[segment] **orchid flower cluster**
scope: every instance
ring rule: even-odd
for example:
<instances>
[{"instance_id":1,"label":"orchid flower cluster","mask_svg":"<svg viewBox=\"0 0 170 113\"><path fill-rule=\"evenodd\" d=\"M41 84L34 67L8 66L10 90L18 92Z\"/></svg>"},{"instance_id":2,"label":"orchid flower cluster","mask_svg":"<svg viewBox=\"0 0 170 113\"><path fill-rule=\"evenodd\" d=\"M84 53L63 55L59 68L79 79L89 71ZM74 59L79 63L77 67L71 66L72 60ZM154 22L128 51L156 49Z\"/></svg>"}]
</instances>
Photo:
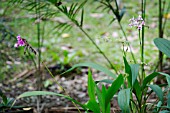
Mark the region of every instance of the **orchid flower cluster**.
<instances>
[{"instance_id":1,"label":"orchid flower cluster","mask_svg":"<svg viewBox=\"0 0 170 113\"><path fill-rule=\"evenodd\" d=\"M14 47L18 48L20 46L25 46L24 53L25 54L27 49L31 50L31 52L33 52L36 56L37 51L36 53L35 49L33 49L33 48L26 40L26 39L20 37L22 36L18 35L17 38L17 43L15 43Z\"/></svg>"},{"instance_id":2,"label":"orchid flower cluster","mask_svg":"<svg viewBox=\"0 0 170 113\"><path fill-rule=\"evenodd\" d=\"M130 22L129 26L134 27L132 26L137 27L138 30L141 30L143 28L141 27L145 25L145 23L142 17L139 15L138 18L135 19L134 17L128 21L130 21Z\"/></svg>"}]
</instances>

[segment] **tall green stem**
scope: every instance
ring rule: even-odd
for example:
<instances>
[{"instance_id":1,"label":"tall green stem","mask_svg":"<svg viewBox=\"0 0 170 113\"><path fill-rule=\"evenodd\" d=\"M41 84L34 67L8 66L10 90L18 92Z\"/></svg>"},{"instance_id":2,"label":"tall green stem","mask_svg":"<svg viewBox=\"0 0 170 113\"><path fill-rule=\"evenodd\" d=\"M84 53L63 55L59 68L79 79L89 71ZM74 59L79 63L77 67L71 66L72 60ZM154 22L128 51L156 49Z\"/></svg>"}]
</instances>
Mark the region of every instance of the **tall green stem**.
<instances>
[{"instance_id":1,"label":"tall green stem","mask_svg":"<svg viewBox=\"0 0 170 113\"><path fill-rule=\"evenodd\" d=\"M163 38L163 32L162 23L163 19L162 21L163 18L162 11L162 0L159 0L159 38ZM163 58L163 54L160 50L159 53L159 68L158 66L160 72L161 70L162 72Z\"/></svg>"},{"instance_id":2,"label":"tall green stem","mask_svg":"<svg viewBox=\"0 0 170 113\"><path fill-rule=\"evenodd\" d=\"M141 44L141 70L142 82L145 77L144 63L144 31L145 27L143 25L142 27L142 35L141 39L142 37ZM142 17L145 22L145 12L146 4L146 0L142 0L142 9L141 7L142 11Z\"/></svg>"},{"instance_id":3,"label":"tall green stem","mask_svg":"<svg viewBox=\"0 0 170 113\"><path fill-rule=\"evenodd\" d=\"M36 12L36 19L38 20L37 27L37 34L38 48L38 69L37 80L37 84L36 82L37 86L37 90L41 90L42 86L41 88L41 80L42 82L41 78L42 79L40 75L41 71L40 73L41 69L40 70L41 66L40 68L41 60L41 49L40 51L41 47L40 32L40 20L39 22L40 16L40 8L39 10L40 5L40 1L39 0L35 0L36 4L36 10L35 8ZM41 97L39 95L37 98L37 112L40 113L41 113L40 106Z\"/></svg>"}]
</instances>

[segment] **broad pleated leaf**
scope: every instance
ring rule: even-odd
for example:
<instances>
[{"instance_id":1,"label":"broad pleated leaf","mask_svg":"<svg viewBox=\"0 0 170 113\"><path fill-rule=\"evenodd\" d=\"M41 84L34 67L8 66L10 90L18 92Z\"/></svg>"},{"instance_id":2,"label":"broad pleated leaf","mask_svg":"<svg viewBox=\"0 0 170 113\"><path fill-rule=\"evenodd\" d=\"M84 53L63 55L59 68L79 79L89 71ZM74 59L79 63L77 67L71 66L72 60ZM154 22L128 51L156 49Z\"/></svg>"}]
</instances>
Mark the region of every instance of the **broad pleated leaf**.
<instances>
[{"instance_id":1,"label":"broad pleated leaf","mask_svg":"<svg viewBox=\"0 0 170 113\"><path fill-rule=\"evenodd\" d=\"M163 101L163 93L161 88L157 85L149 85L150 88L155 92L158 97L160 101Z\"/></svg>"},{"instance_id":2,"label":"broad pleated leaf","mask_svg":"<svg viewBox=\"0 0 170 113\"><path fill-rule=\"evenodd\" d=\"M154 42L158 49L169 57L170 57L170 41L166 39L162 38L157 38L153 40L155 41Z\"/></svg>"},{"instance_id":3,"label":"broad pleated leaf","mask_svg":"<svg viewBox=\"0 0 170 113\"><path fill-rule=\"evenodd\" d=\"M130 108L129 110L130 107L129 106L130 102L129 104L130 100L130 88L126 89L124 89L119 92L118 95L118 102L119 106L121 109L123 113L130 113Z\"/></svg>"},{"instance_id":4,"label":"broad pleated leaf","mask_svg":"<svg viewBox=\"0 0 170 113\"><path fill-rule=\"evenodd\" d=\"M135 82L137 78L139 70L139 64L133 64L129 66L131 67L132 80L132 84L131 82L133 88L133 85Z\"/></svg>"}]
</instances>

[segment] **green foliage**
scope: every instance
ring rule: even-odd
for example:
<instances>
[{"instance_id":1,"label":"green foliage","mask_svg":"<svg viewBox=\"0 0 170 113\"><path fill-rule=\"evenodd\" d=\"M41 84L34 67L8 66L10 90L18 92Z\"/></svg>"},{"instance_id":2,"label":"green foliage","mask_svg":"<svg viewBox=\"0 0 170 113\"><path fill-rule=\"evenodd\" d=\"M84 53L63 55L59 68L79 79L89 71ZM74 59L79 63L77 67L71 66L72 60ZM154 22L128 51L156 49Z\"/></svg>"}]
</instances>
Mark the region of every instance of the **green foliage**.
<instances>
[{"instance_id":1,"label":"green foliage","mask_svg":"<svg viewBox=\"0 0 170 113\"><path fill-rule=\"evenodd\" d=\"M151 82L159 73L155 72L149 75L143 80L142 89L143 91L145 87L146 89L147 84Z\"/></svg>"},{"instance_id":2,"label":"green foliage","mask_svg":"<svg viewBox=\"0 0 170 113\"><path fill-rule=\"evenodd\" d=\"M113 97L115 94L120 88L123 83L123 76L121 75L118 76L116 80L115 79L111 86L107 89L106 88L103 84L102 86L102 90L99 89L97 85L95 85L93 80L92 77L91 73L89 71L88 78L88 92L90 99L87 104L87 107L91 110L96 113L99 113L100 109L102 113L110 113L110 102ZM96 92L99 104L96 101L95 96L95 92ZM93 90L95 91L92 91Z\"/></svg>"},{"instance_id":3,"label":"green foliage","mask_svg":"<svg viewBox=\"0 0 170 113\"><path fill-rule=\"evenodd\" d=\"M116 68L112 66L112 64L107 57L89 35L83 28L84 18L84 8L83 8L87 1L86 0L80 4L76 3L72 3L69 8L65 4L64 6L60 0L48 0L44 2L40 0L38 8L37 6L37 2L33 2L29 1L27 2L23 2L23 0L14 0L12 3L25 3L24 6L27 10L32 11L36 10L42 13L46 17L54 15L59 12L65 15L70 21L68 22L60 23L55 27L58 31L58 32L62 31L69 30L75 25L85 34L96 47L99 51L109 63L119 76L118 77L114 74L108 69L104 67L94 63L82 63L74 65L72 68L63 73L63 74L73 70L78 67L88 67L96 69L103 72L114 79L114 81L106 79L94 82L92 75L89 69L88 78L88 90L89 100L86 104L82 104L78 102L69 96L51 92L42 91L38 91L26 92L18 96L17 99L31 96L46 95L51 95L60 96L65 98L81 106L85 111L91 110L95 113L100 113L98 112L106 113L110 113L110 102L113 97L118 91L124 82L125 89L120 90L118 94L118 103L123 113L129 113L130 109L134 109L132 105L136 105L136 109L140 112L138 113L145 112L147 106L146 102L150 94L147 93L148 86L155 92L158 97L160 101L158 103L156 107L156 111L159 111L163 104L163 93L161 88L157 85L150 85L150 83L156 76L160 74L166 76L167 81L170 88L170 78L168 74L163 73L159 72L159 73L155 72L147 76L143 76L144 70L144 61L143 57L144 53L142 48L141 56L142 58L141 62L142 64L141 68L143 72L139 73L140 68L140 64L129 64L126 58L127 57L123 57L125 68L125 72L127 75L127 82L125 77L117 72ZM112 5L113 0L101 0L101 3L105 6L104 9L110 10L114 14L120 25L120 23L126 10L124 6L121 10L118 5L117 0L113 1L115 6ZM170 55L170 47L169 49L170 42L167 40L158 38L154 40L155 45L164 53L169 57ZM65 64L68 64L76 55L70 56L68 55L68 51L64 51L64 59L61 61ZM49 8L49 2L58 9L55 14L54 12L48 14L44 10ZM102 89L98 88L98 84L103 82L111 84L111 86L107 89L102 83ZM7 104L8 102L7 98L1 93L1 96L3 100L3 104ZM168 95L167 109L170 105L169 93ZM136 96L137 100L132 97L133 93ZM138 76L142 73L142 80ZM115 17L112 18L111 23L115 20ZM46 84L47 87L49 85L48 80ZM78 15L80 15L80 19L79 21ZM144 36L144 32L142 32L142 36ZM126 36L123 30L124 37ZM128 84L126 87L126 82ZM161 112L166 112L165 110ZM144 39L144 37L141 38ZM141 46L144 47L144 45Z\"/></svg>"},{"instance_id":4,"label":"green foliage","mask_svg":"<svg viewBox=\"0 0 170 113\"><path fill-rule=\"evenodd\" d=\"M1 103L5 105L7 104L7 98L1 90L0 88L0 97L2 98L2 102Z\"/></svg>"},{"instance_id":5,"label":"green foliage","mask_svg":"<svg viewBox=\"0 0 170 113\"><path fill-rule=\"evenodd\" d=\"M51 95L63 97L75 103L76 104L80 105L84 110L87 110L85 106L72 98L68 96L56 93L52 92L44 91L28 91L30 92L25 92L17 97L17 99L18 99L26 97L34 96L38 96Z\"/></svg>"},{"instance_id":6,"label":"green foliage","mask_svg":"<svg viewBox=\"0 0 170 113\"><path fill-rule=\"evenodd\" d=\"M118 95L118 103L123 113L130 113L130 105L129 107L130 103L130 88L126 89L124 89L119 92Z\"/></svg>"},{"instance_id":7,"label":"green foliage","mask_svg":"<svg viewBox=\"0 0 170 113\"><path fill-rule=\"evenodd\" d=\"M115 6L112 6L112 2L114 2L111 0L100 0L100 1L104 7L103 6L103 10L107 9L111 11L112 11L112 12L116 17L116 18L118 21L119 23L121 21L125 13L126 9L124 6L122 9L120 9L116 0L114 0L114 1ZM115 20L114 16L113 19L109 22L111 23Z\"/></svg>"},{"instance_id":8,"label":"green foliage","mask_svg":"<svg viewBox=\"0 0 170 113\"><path fill-rule=\"evenodd\" d=\"M159 98L159 100L163 102L163 93L161 88L157 85L149 85L149 86L156 94Z\"/></svg>"},{"instance_id":9,"label":"green foliage","mask_svg":"<svg viewBox=\"0 0 170 113\"><path fill-rule=\"evenodd\" d=\"M95 83L93 79L92 74L89 68L88 75L88 89L89 101L87 103L87 107L95 113L99 113L100 111L100 109L96 100L95 93L96 89L95 91Z\"/></svg>"},{"instance_id":10,"label":"green foliage","mask_svg":"<svg viewBox=\"0 0 170 113\"><path fill-rule=\"evenodd\" d=\"M7 98L5 94L1 91L1 88L0 91L0 96L2 99L2 101L0 103L0 113L1 111L4 112L6 110L13 108L23 108L23 106L13 106L14 99L12 98Z\"/></svg>"},{"instance_id":11,"label":"green foliage","mask_svg":"<svg viewBox=\"0 0 170 113\"><path fill-rule=\"evenodd\" d=\"M89 62L85 62L85 63L74 64L76 65L72 66L72 68L71 68L65 72L61 74L61 75L71 71L76 68L79 67L88 67L93 68L102 72L103 72L109 76L115 79L116 77L116 75L114 74L108 69L98 64L93 63Z\"/></svg>"},{"instance_id":12,"label":"green foliage","mask_svg":"<svg viewBox=\"0 0 170 113\"><path fill-rule=\"evenodd\" d=\"M166 39L162 38L156 38L155 37L154 42L158 49L169 57L170 57L170 47L169 44L170 46L170 41Z\"/></svg>"}]
</instances>

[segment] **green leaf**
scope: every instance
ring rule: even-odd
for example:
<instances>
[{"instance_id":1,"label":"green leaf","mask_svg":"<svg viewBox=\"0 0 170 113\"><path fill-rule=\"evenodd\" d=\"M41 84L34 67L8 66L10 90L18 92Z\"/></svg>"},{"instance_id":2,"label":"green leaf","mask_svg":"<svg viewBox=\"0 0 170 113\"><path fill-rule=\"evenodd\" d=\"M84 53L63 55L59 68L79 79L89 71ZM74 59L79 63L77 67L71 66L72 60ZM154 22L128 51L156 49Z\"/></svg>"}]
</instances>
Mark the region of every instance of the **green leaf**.
<instances>
[{"instance_id":1,"label":"green leaf","mask_svg":"<svg viewBox=\"0 0 170 113\"><path fill-rule=\"evenodd\" d=\"M160 111L159 113L170 113L170 111L166 110L162 110L164 111Z\"/></svg>"},{"instance_id":2,"label":"green leaf","mask_svg":"<svg viewBox=\"0 0 170 113\"><path fill-rule=\"evenodd\" d=\"M110 102L110 101L114 95L119 89L123 83L124 79L123 81L123 77L121 73L117 78L115 81L114 79L114 81L110 87L108 89L106 93L106 108L107 106Z\"/></svg>"},{"instance_id":3,"label":"green leaf","mask_svg":"<svg viewBox=\"0 0 170 113\"><path fill-rule=\"evenodd\" d=\"M95 96L95 84L93 80L92 74L89 68L88 75L88 94L91 101L96 101Z\"/></svg>"},{"instance_id":4,"label":"green leaf","mask_svg":"<svg viewBox=\"0 0 170 113\"><path fill-rule=\"evenodd\" d=\"M104 89L103 88L105 88L104 84L103 86L102 84L102 92L100 90L96 84L96 91L99 103L100 107L102 111L102 113L105 113L105 98L106 90Z\"/></svg>"},{"instance_id":5,"label":"green leaf","mask_svg":"<svg viewBox=\"0 0 170 113\"><path fill-rule=\"evenodd\" d=\"M115 79L116 77L116 75L111 72L111 71L104 67L98 64L93 63L89 62L85 62L87 63L82 63L76 64L71 68L65 72L60 75L62 75L73 70L74 69L78 67L87 67L94 68L95 69L103 72L109 76L110 76Z\"/></svg>"},{"instance_id":6,"label":"green leaf","mask_svg":"<svg viewBox=\"0 0 170 113\"><path fill-rule=\"evenodd\" d=\"M121 10L120 15L120 22L123 17L126 11L126 8L124 6Z\"/></svg>"},{"instance_id":7,"label":"green leaf","mask_svg":"<svg viewBox=\"0 0 170 113\"><path fill-rule=\"evenodd\" d=\"M167 97L167 106L170 110L170 90Z\"/></svg>"},{"instance_id":8,"label":"green leaf","mask_svg":"<svg viewBox=\"0 0 170 113\"><path fill-rule=\"evenodd\" d=\"M133 85L137 79L138 74L139 70L139 64L134 64L130 65L132 76L132 88L133 86Z\"/></svg>"},{"instance_id":9,"label":"green leaf","mask_svg":"<svg viewBox=\"0 0 170 113\"><path fill-rule=\"evenodd\" d=\"M165 76L167 80L169 88L170 86L170 75L162 72L157 72L160 74Z\"/></svg>"},{"instance_id":10,"label":"green leaf","mask_svg":"<svg viewBox=\"0 0 170 113\"><path fill-rule=\"evenodd\" d=\"M87 104L87 107L95 113L99 113L100 111L100 109L95 97L95 91L96 85L93 79L92 74L89 68L88 73L88 94L90 99Z\"/></svg>"},{"instance_id":11,"label":"green leaf","mask_svg":"<svg viewBox=\"0 0 170 113\"><path fill-rule=\"evenodd\" d=\"M160 101L163 101L163 93L161 88L157 85L149 85L150 88L155 92L158 97Z\"/></svg>"},{"instance_id":12,"label":"green leaf","mask_svg":"<svg viewBox=\"0 0 170 113\"><path fill-rule=\"evenodd\" d=\"M7 98L4 94L0 88L0 95L2 99L4 104L6 105L8 101Z\"/></svg>"},{"instance_id":13,"label":"green leaf","mask_svg":"<svg viewBox=\"0 0 170 113\"><path fill-rule=\"evenodd\" d=\"M125 57L123 57L124 61L125 69L125 73L129 74L128 78L127 76L128 82L128 86L129 84L131 88L132 84L132 79L131 72L131 68L127 61Z\"/></svg>"},{"instance_id":14,"label":"green leaf","mask_svg":"<svg viewBox=\"0 0 170 113\"><path fill-rule=\"evenodd\" d=\"M158 49L169 57L170 57L170 48L169 44L170 46L170 41L166 39L162 38L158 38L154 39L154 42Z\"/></svg>"},{"instance_id":15,"label":"green leaf","mask_svg":"<svg viewBox=\"0 0 170 113\"><path fill-rule=\"evenodd\" d=\"M86 108L86 106L85 106L79 102L68 96L56 93L52 92L44 91L28 91L30 92L25 92L17 97L17 99L24 98L24 97L37 96L50 95L58 96L63 97L66 99L67 99L75 103L76 104L80 105L84 110L88 110Z\"/></svg>"},{"instance_id":16,"label":"green leaf","mask_svg":"<svg viewBox=\"0 0 170 113\"><path fill-rule=\"evenodd\" d=\"M130 108L129 110L130 107L129 106L130 102L129 104L130 100L130 88L126 89L124 89L119 92L118 95L118 102L119 106L121 109L123 113L130 113Z\"/></svg>"},{"instance_id":17,"label":"green leaf","mask_svg":"<svg viewBox=\"0 0 170 113\"><path fill-rule=\"evenodd\" d=\"M151 83L151 80L155 78L159 73L155 72L153 72L153 73L149 75L143 80L142 89L142 90L146 88L146 86L150 81Z\"/></svg>"},{"instance_id":18,"label":"green leaf","mask_svg":"<svg viewBox=\"0 0 170 113\"><path fill-rule=\"evenodd\" d=\"M86 106L92 111L95 113L100 113L100 109L98 103L94 101L88 100L90 101L88 101Z\"/></svg>"},{"instance_id":19,"label":"green leaf","mask_svg":"<svg viewBox=\"0 0 170 113\"><path fill-rule=\"evenodd\" d=\"M133 92L136 96L139 103L141 101L142 93L142 91L139 83L138 80L136 80L133 87Z\"/></svg>"},{"instance_id":20,"label":"green leaf","mask_svg":"<svg viewBox=\"0 0 170 113\"><path fill-rule=\"evenodd\" d=\"M81 17L80 26L83 27L84 15L84 9L82 7Z\"/></svg>"},{"instance_id":21,"label":"green leaf","mask_svg":"<svg viewBox=\"0 0 170 113\"><path fill-rule=\"evenodd\" d=\"M157 105L157 113L159 111L162 104L162 101L159 101Z\"/></svg>"},{"instance_id":22,"label":"green leaf","mask_svg":"<svg viewBox=\"0 0 170 113\"><path fill-rule=\"evenodd\" d=\"M97 83L103 82L108 84L112 84L113 80L107 79L102 79L104 80L95 81L96 84L99 84Z\"/></svg>"}]
</instances>

